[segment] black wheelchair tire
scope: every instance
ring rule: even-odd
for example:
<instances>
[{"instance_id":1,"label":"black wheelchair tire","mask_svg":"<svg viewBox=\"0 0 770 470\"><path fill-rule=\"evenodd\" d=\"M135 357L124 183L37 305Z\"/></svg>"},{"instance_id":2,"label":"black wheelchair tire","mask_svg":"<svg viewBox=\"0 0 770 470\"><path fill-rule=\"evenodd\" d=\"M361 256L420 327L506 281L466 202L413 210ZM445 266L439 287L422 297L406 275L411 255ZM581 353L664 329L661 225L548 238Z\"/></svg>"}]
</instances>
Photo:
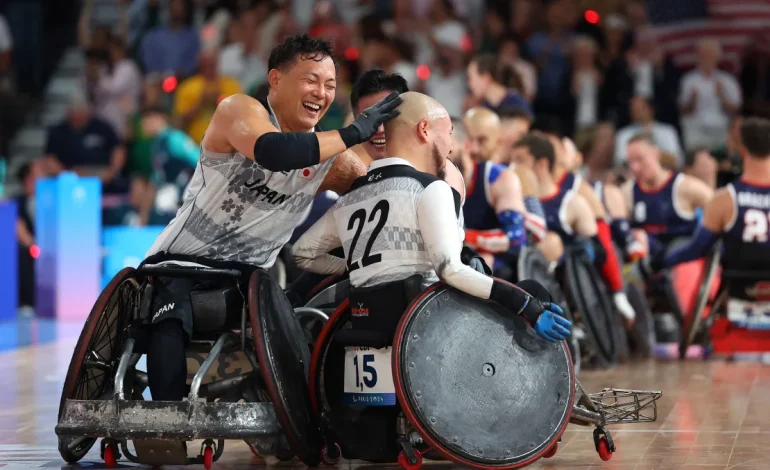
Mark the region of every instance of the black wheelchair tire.
<instances>
[{"instance_id":1,"label":"black wheelchair tire","mask_svg":"<svg viewBox=\"0 0 770 470\"><path fill-rule=\"evenodd\" d=\"M629 283L626 288L626 293L630 303L636 313L636 319L629 333L629 337L632 353L636 356L643 358L647 358L651 357L656 343L654 322L649 303L643 291L637 284Z\"/></svg>"},{"instance_id":2,"label":"black wheelchair tire","mask_svg":"<svg viewBox=\"0 0 770 470\"><path fill-rule=\"evenodd\" d=\"M76 389L80 376L84 373L83 368L86 354L91 349L95 331L101 326L105 311L108 307L114 295L119 293L122 286L134 282L135 268L127 267L116 274L101 293L97 299L84 325L75 348L64 382L58 414L57 422L61 420L66 400L74 398L83 399L93 399L95 398L77 397L78 393ZM70 449L68 443L71 438L64 438L58 437L58 450L65 461L72 464L76 463L85 456L96 442L97 438L85 438L76 449ZM105 372L103 383L98 386L101 391L95 395L100 396L113 385L114 374L116 369L113 369L112 375L108 376ZM117 358L121 353L125 338L121 338L112 357L103 358L108 361ZM128 323L128 319L119 319ZM118 326L117 331L122 331Z\"/></svg>"}]
</instances>

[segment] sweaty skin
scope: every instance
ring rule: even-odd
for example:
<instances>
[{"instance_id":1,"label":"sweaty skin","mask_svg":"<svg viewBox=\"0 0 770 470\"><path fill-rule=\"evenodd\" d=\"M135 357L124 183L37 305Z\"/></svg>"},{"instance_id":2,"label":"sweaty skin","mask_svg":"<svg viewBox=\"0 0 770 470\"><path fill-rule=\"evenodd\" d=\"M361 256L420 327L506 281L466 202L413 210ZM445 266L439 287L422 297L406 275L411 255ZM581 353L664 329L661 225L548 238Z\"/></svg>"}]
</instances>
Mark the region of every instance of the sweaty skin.
<instances>
[{"instance_id":1,"label":"sweaty skin","mask_svg":"<svg viewBox=\"0 0 770 470\"><path fill-rule=\"evenodd\" d=\"M385 131L387 140L387 134L397 132L400 126L405 126L409 128L415 128L417 124L424 120L428 123L444 118L449 118L449 115L445 108L436 100L426 95L415 92L406 92L401 95L403 101L398 108L400 115L385 123ZM393 142L390 148L399 146L399 142ZM417 129L417 132L422 132L422 129Z\"/></svg>"},{"instance_id":2,"label":"sweaty skin","mask_svg":"<svg viewBox=\"0 0 770 470\"><path fill-rule=\"evenodd\" d=\"M462 174L458 168L452 163L446 164L446 172L445 181L454 189L460 194L461 198L461 204L464 203L466 195L466 190L465 185Z\"/></svg>"}]
</instances>

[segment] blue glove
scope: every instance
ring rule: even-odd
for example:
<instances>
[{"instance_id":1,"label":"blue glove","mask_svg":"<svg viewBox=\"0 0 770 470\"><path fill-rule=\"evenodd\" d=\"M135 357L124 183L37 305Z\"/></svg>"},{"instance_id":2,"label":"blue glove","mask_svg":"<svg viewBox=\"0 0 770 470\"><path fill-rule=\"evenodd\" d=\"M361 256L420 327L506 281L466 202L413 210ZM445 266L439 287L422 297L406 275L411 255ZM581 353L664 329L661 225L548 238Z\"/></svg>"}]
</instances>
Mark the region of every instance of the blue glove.
<instances>
[{"instance_id":1,"label":"blue glove","mask_svg":"<svg viewBox=\"0 0 770 470\"><path fill-rule=\"evenodd\" d=\"M534 328L537 334L548 341L554 342L563 341L570 335L572 323L563 316L563 311L556 303L547 303L542 305L546 308L541 314L536 323Z\"/></svg>"},{"instance_id":2,"label":"blue glove","mask_svg":"<svg viewBox=\"0 0 770 470\"><path fill-rule=\"evenodd\" d=\"M588 257L588 258L592 264L595 261L596 257L594 246L591 240L584 240L583 243L584 250Z\"/></svg>"}]
</instances>

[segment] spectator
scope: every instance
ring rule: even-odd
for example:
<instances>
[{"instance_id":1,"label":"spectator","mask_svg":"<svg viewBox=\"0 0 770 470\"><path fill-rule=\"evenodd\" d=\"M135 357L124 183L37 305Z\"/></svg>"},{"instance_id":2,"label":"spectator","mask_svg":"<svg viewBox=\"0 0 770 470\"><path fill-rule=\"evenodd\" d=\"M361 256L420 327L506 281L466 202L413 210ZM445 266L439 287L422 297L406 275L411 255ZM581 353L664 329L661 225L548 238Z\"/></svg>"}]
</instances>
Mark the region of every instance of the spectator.
<instances>
[{"instance_id":1,"label":"spectator","mask_svg":"<svg viewBox=\"0 0 770 470\"><path fill-rule=\"evenodd\" d=\"M312 9L314 17L311 25L308 31L311 37L319 37L325 39L331 43L333 51L338 55L345 51L352 41L352 31L341 19L337 7L329 0L316 1Z\"/></svg>"},{"instance_id":2,"label":"spectator","mask_svg":"<svg viewBox=\"0 0 770 470\"><path fill-rule=\"evenodd\" d=\"M76 93L71 97L67 120L49 129L45 152L44 161L46 172L51 175L57 175L64 170L71 170L82 176L90 174L99 176L103 185L103 194L116 194L127 192L129 184L120 177L125 163L125 151L111 125L103 120L93 115L90 105L82 94Z\"/></svg>"},{"instance_id":3,"label":"spectator","mask_svg":"<svg viewBox=\"0 0 770 470\"><path fill-rule=\"evenodd\" d=\"M174 216L181 204L183 192L194 172L198 162L200 150L198 145L183 132L170 126L168 122L168 116L162 107L150 107L144 110L142 117L142 132L151 142L153 172L149 182L141 180L132 184L132 203L139 211L139 225L151 224L156 225L167 224Z\"/></svg>"},{"instance_id":4,"label":"spectator","mask_svg":"<svg viewBox=\"0 0 770 470\"><path fill-rule=\"evenodd\" d=\"M628 47L627 24L624 18L617 14L609 14L603 22L603 30L605 43L600 58L603 67L607 67L612 61L620 59L626 51Z\"/></svg>"},{"instance_id":5,"label":"spectator","mask_svg":"<svg viewBox=\"0 0 770 470\"><path fill-rule=\"evenodd\" d=\"M502 52L502 42L505 38L506 27L505 20L497 10L493 9L489 9L485 12L484 23L481 33L481 38L477 42L479 43L478 52L484 54L492 54L496 52Z\"/></svg>"},{"instance_id":6,"label":"spectator","mask_svg":"<svg viewBox=\"0 0 770 470\"><path fill-rule=\"evenodd\" d=\"M390 74L393 73L401 75L407 82L410 90L415 91L419 88L421 84L416 73L416 67L411 60L412 52L412 48L410 44L400 38L390 38L383 36L371 39L367 45L364 53L365 57L362 57L362 65L365 70L373 68L379 68Z\"/></svg>"},{"instance_id":7,"label":"spectator","mask_svg":"<svg viewBox=\"0 0 770 470\"><path fill-rule=\"evenodd\" d=\"M626 0L625 5L625 16L632 31L637 32L648 26L648 14L647 5L645 0Z\"/></svg>"},{"instance_id":8,"label":"spectator","mask_svg":"<svg viewBox=\"0 0 770 470\"><path fill-rule=\"evenodd\" d=\"M727 140L730 118L737 113L741 105L741 91L737 80L731 75L717 69L721 54L721 45L715 40L704 40L698 46L698 67L683 77L678 101L681 111L684 143L686 151L693 151L701 147L713 150L724 147Z\"/></svg>"},{"instance_id":9,"label":"spectator","mask_svg":"<svg viewBox=\"0 0 770 470\"><path fill-rule=\"evenodd\" d=\"M618 131L615 140L615 153L614 160L616 165L621 165L627 161L626 147L632 137L644 131L650 135L658 148L662 151L673 155L676 159L677 165L680 166L684 164L684 156L678 134L673 126L655 120L654 108L652 102L641 96L636 96L631 100L630 111L633 122Z\"/></svg>"},{"instance_id":10,"label":"spectator","mask_svg":"<svg viewBox=\"0 0 770 470\"><path fill-rule=\"evenodd\" d=\"M113 125L113 130L123 139L126 135L129 116L134 113L137 108L141 92L142 76L136 64L127 55L124 42L120 39L114 37L109 40L109 57L110 65L109 69L103 70L96 86L95 95L95 114Z\"/></svg>"},{"instance_id":11,"label":"spectator","mask_svg":"<svg viewBox=\"0 0 770 470\"><path fill-rule=\"evenodd\" d=\"M145 70L149 72L170 73L183 76L190 76L195 72L200 46L200 38L195 28L190 25L187 8L185 0L169 0L169 27L160 27L153 30L144 36L141 47L141 55Z\"/></svg>"},{"instance_id":12,"label":"spectator","mask_svg":"<svg viewBox=\"0 0 770 470\"><path fill-rule=\"evenodd\" d=\"M148 180L152 173L152 140L143 133L141 122L142 122L142 109L161 106L162 97L161 80L160 76L156 74L150 74L144 80L143 85L141 106L131 117L127 139L130 143L130 150L127 165L127 173L132 179L141 178Z\"/></svg>"},{"instance_id":13,"label":"spectator","mask_svg":"<svg viewBox=\"0 0 770 470\"><path fill-rule=\"evenodd\" d=\"M35 188L37 179L42 176L41 166L39 162L26 163L19 169L18 178L22 186L22 193L15 200L17 205L18 217L16 227L18 246L18 268L19 306L23 316L27 316L30 311L34 312L35 300L35 282L34 259L30 250L35 244Z\"/></svg>"},{"instance_id":14,"label":"spectator","mask_svg":"<svg viewBox=\"0 0 770 470\"><path fill-rule=\"evenodd\" d=\"M464 57L461 50L448 46L439 46L436 50L436 56L432 67L430 76L425 83L425 92L440 102L451 116L459 117L463 115L464 98L466 93L466 78Z\"/></svg>"},{"instance_id":15,"label":"spectator","mask_svg":"<svg viewBox=\"0 0 770 470\"><path fill-rule=\"evenodd\" d=\"M535 67L530 63L521 58L520 53L520 42L517 36L510 34L504 36L501 41L499 51L500 60L506 62L511 65L521 78L523 95L530 103L535 98L537 91L537 73Z\"/></svg>"},{"instance_id":16,"label":"spectator","mask_svg":"<svg viewBox=\"0 0 770 470\"><path fill-rule=\"evenodd\" d=\"M744 103L743 112L748 115L770 118L770 37L766 31L754 36L748 44L742 62L742 68L740 76L740 86L743 91Z\"/></svg>"},{"instance_id":17,"label":"spectator","mask_svg":"<svg viewBox=\"0 0 770 470\"><path fill-rule=\"evenodd\" d=\"M447 48L461 54L465 50L470 46L469 42L470 40L464 25L458 20L451 0L434 0L430 12L431 29L429 38L431 47L430 54L423 54L431 59L419 61L422 63L430 63L435 59L438 52L443 48Z\"/></svg>"},{"instance_id":18,"label":"spectator","mask_svg":"<svg viewBox=\"0 0 770 470\"><path fill-rule=\"evenodd\" d=\"M108 47L112 34L110 25L106 24L99 24L92 27L91 23L93 14L94 0L85 0L82 8L78 22L78 40L80 47L86 50L91 49L106 51Z\"/></svg>"},{"instance_id":19,"label":"spectator","mask_svg":"<svg viewBox=\"0 0 770 470\"><path fill-rule=\"evenodd\" d=\"M594 40L587 36L581 36L575 39L572 49L572 65L573 65L570 90L575 104L575 113L574 128L579 131L594 126L600 119L600 89L603 83L603 75L596 65L598 46Z\"/></svg>"},{"instance_id":20,"label":"spectator","mask_svg":"<svg viewBox=\"0 0 770 470\"><path fill-rule=\"evenodd\" d=\"M230 76L238 80L243 90L252 90L266 81L268 71L266 63L259 55L259 40L258 29L260 21L257 8L253 8L241 14L239 20L232 25L234 42L223 48L219 56L218 73L225 76Z\"/></svg>"},{"instance_id":21,"label":"spectator","mask_svg":"<svg viewBox=\"0 0 770 470\"><path fill-rule=\"evenodd\" d=\"M520 93L505 86L511 79L511 75L515 74L514 69L507 64L501 63L494 55L481 55L472 60L467 68L468 87L472 98L487 107L495 111L503 107L519 107L531 113L530 105Z\"/></svg>"},{"instance_id":22,"label":"spectator","mask_svg":"<svg viewBox=\"0 0 770 470\"><path fill-rule=\"evenodd\" d=\"M217 70L218 55L216 49L206 49L201 53L200 62L200 73L187 79L181 83L176 92L174 107L174 114L181 118L182 126L195 142L200 143L212 117L218 103L222 98L243 92L237 80L231 77L218 75Z\"/></svg>"},{"instance_id":23,"label":"spectator","mask_svg":"<svg viewBox=\"0 0 770 470\"><path fill-rule=\"evenodd\" d=\"M561 114L565 98L564 91L564 85L569 73L569 65L568 50L574 34L569 30L570 24L568 0L554 0L546 5L546 13L547 31L534 33L528 41L527 46L530 56L535 62L538 68L538 93L535 103L535 109L539 112L557 115Z\"/></svg>"},{"instance_id":24,"label":"spectator","mask_svg":"<svg viewBox=\"0 0 770 470\"><path fill-rule=\"evenodd\" d=\"M663 54L657 42L655 34L650 28L643 27L636 31L635 45L624 55L611 61L606 72L601 99L604 109L603 115L605 119L611 119L619 128L630 124L629 108L631 99L635 94L653 101L658 121L671 125L679 130L679 111L676 103L679 87L680 73L671 59Z\"/></svg>"}]
</instances>

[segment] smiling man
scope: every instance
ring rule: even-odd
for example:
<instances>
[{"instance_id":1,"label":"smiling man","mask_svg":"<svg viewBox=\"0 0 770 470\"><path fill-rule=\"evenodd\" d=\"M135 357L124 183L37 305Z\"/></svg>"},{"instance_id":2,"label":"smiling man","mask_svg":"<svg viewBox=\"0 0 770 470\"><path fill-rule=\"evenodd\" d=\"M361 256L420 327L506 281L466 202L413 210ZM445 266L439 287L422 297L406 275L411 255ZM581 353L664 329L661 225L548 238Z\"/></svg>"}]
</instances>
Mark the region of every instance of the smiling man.
<instances>
[{"instance_id":1,"label":"smiling man","mask_svg":"<svg viewBox=\"0 0 770 470\"><path fill-rule=\"evenodd\" d=\"M185 193L182 206L151 248L145 263L189 261L209 266L229 266L247 274L258 268L271 268L280 250L307 215L314 196L324 190L346 193L355 178L367 172L358 158L346 149L370 139L383 122L398 115L395 109L402 101L397 92L392 94L360 114L352 124L338 131L317 132L316 126L335 98L337 68L329 43L303 35L290 37L272 51L268 63L269 92L265 103L244 95L231 95L219 104L202 141L199 161ZM197 280L155 277L148 362L149 386L154 400L181 400L185 394L186 363L184 350L192 331L191 292L202 287Z\"/></svg>"}]
</instances>

